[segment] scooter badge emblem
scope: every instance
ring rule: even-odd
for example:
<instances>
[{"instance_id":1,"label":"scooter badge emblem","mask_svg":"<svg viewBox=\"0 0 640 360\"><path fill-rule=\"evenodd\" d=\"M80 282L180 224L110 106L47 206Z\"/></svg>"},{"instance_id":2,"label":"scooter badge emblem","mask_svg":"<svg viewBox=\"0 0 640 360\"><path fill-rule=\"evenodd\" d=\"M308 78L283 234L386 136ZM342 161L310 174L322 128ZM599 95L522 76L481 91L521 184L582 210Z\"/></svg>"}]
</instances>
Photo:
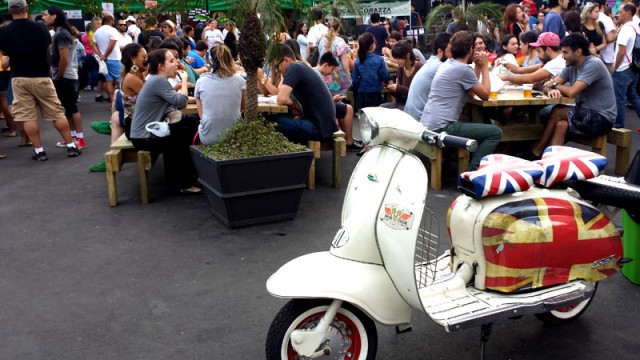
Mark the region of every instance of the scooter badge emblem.
<instances>
[{"instance_id":1,"label":"scooter badge emblem","mask_svg":"<svg viewBox=\"0 0 640 360\"><path fill-rule=\"evenodd\" d=\"M340 228L334 237L333 241L332 242L332 247L337 248L339 248L345 245L349 240L348 232L343 228Z\"/></svg>"},{"instance_id":2,"label":"scooter badge emblem","mask_svg":"<svg viewBox=\"0 0 640 360\"><path fill-rule=\"evenodd\" d=\"M414 214L410 211L396 204L384 204L384 213L380 220L386 225L391 228L397 230L408 230L412 227L414 218Z\"/></svg>"}]
</instances>

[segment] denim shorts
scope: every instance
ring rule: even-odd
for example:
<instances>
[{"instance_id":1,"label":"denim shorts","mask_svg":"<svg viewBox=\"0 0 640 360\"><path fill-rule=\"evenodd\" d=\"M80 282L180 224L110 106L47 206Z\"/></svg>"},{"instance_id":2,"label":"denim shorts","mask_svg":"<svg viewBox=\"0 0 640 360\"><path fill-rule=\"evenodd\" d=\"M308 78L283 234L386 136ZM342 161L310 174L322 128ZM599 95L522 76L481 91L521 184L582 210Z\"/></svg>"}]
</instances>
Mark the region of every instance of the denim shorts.
<instances>
[{"instance_id":1,"label":"denim shorts","mask_svg":"<svg viewBox=\"0 0 640 360\"><path fill-rule=\"evenodd\" d=\"M119 83L120 83L120 78L121 62L117 60L106 60L105 62L107 66L108 70L108 74L106 76L106 80L109 81L114 80Z\"/></svg>"}]
</instances>

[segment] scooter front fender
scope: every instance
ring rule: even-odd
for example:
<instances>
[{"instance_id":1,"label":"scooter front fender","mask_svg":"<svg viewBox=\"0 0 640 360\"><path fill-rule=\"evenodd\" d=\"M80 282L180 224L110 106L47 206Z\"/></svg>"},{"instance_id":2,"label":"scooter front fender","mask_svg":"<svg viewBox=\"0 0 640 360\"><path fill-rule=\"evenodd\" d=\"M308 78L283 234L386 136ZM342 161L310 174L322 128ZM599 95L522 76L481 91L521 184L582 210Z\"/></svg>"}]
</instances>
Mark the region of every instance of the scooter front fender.
<instances>
[{"instance_id":1,"label":"scooter front fender","mask_svg":"<svg viewBox=\"0 0 640 360\"><path fill-rule=\"evenodd\" d=\"M325 298L342 300L358 307L379 323L386 325L397 325L409 323L412 309L402 298L391 281L383 266L359 262L337 257L327 252L318 252L305 255L292 260L285 264L268 279L266 285L267 289L271 295L283 298Z\"/></svg>"}]
</instances>

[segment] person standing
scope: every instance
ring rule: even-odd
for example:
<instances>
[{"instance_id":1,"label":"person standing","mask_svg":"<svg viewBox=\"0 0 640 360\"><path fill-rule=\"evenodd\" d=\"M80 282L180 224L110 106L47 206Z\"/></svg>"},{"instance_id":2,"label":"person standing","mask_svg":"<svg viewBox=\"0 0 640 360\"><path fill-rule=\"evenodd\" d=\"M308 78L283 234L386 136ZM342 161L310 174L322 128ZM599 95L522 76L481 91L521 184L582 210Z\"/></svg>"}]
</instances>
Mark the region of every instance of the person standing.
<instances>
[{"instance_id":1,"label":"person standing","mask_svg":"<svg viewBox=\"0 0 640 360\"><path fill-rule=\"evenodd\" d=\"M601 59L605 64L610 73L614 72L613 71L613 67L615 50L615 42L617 35L617 30L612 18L605 14L605 10L607 9L608 5L606 0L597 0L598 5L599 3L600 11L598 17L598 21L604 25L604 31L605 39L607 44L604 49L600 50L600 55Z\"/></svg>"},{"instance_id":2,"label":"person standing","mask_svg":"<svg viewBox=\"0 0 640 360\"><path fill-rule=\"evenodd\" d=\"M617 109L617 115L614 128L623 128L625 121L625 111L627 102L632 104L639 117L640 115L640 98L636 91L638 80L638 74L630 67L633 49L635 44L636 34L640 33L640 28L632 21L633 17L636 12L636 6L632 3L627 3L619 8L618 15L618 19L620 23L618 36L616 41L616 45L614 69L612 76L614 86Z\"/></svg>"},{"instance_id":3,"label":"person standing","mask_svg":"<svg viewBox=\"0 0 640 360\"><path fill-rule=\"evenodd\" d=\"M382 50L386 45L389 34L385 28L380 24L380 14L376 13L372 13L370 17L371 21L371 25L365 29L365 32L371 33L374 36L376 47L374 51L375 54L382 56Z\"/></svg>"},{"instance_id":4,"label":"person standing","mask_svg":"<svg viewBox=\"0 0 640 360\"><path fill-rule=\"evenodd\" d=\"M318 48L320 56L329 51L338 61L338 65L332 75L325 80L332 94L346 95L352 83L351 74L349 64L351 59L349 45L339 36L340 30L340 23L337 18L333 18L328 21L329 28L328 33L319 41Z\"/></svg>"},{"instance_id":5,"label":"person standing","mask_svg":"<svg viewBox=\"0 0 640 360\"><path fill-rule=\"evenodd\" d=\"M46 9L43 18L45 25L53 28L55 32L52 42L51 49L51 74L58 97L64 109L71 133L72 139L80 149L87 147L83 134L82 120L77 105L79 84L75 45L76 39L72 36L70 26L67 21L65 13L60 8L52 6ZM56 146L62 148L66 148L66 142L57 142Z\"/></svg>"},{"instance_id":6,"label":"person standing","mask_svg":"<svg viewBox=\"0 0 640 360\"><path fill-rule=\"evenodd\" d=\"M138 37L138 43L144 47L149 52L149 42L151 38L155 36L160 38L161 40L165 38L164 33L156 28L158 23L156 16L148 16L144 21L146 29L142 31Z\"/></svg>"},{"instance_id":7,"label":"person standing","mask_svg":"<svg viewBox=\"0 0 640 360\"><path fill-rule=\"evenodd\" d=\"M103 16L102 25L95 33L94 38L95 47L93 52L98 55L102 61L106 63L108 70L106 77L106 84L108 100L111 104L115 90L120 82L121 52L118 42L122 37L118 31L113 26L115 21L112 15L108 14Z\"/></svg>"},{"instance_id":8,"label":"person standing","mask_svg":"<svg viewBox=\"0 0 640 360\"><path fill-rule=\"evenodd\" d=\"M47 60L51 37L45 25L37 23L29 19L28 8L25 0L8 0L8 9L14 19L10 25L0 28L0 51L9 57L14 95L14 105L12 111L16 121L24 123L24 130L35 147L32 159L39 161L47 161L48 157L42 146L37 118L36 108L40 109L42 119L51 121L66 143L68 157L76 157L82 153L72 140L67 119L64 114L64 109L58 99L50 74L50 69Z\"/></svg>"},{"instance_id":9,"label":"person standing","mask_svg":"<svg viewBox=\"0 0 640 360\"><path fill-rule=\"evenodd\" d=\"M323 11L319 8L313 8L313 14L314 24L309 30L308 28L307 39L308 43L307 48L307 61L312 54L313 54L314 50L318 45L320 41L325 35L328 31L328 27L324 25L323 20ZM318 53L318 57L322 56Z\"/></svg>"},{"instance_id":10,"label":"person standing","mask_svg":"<svg viewBox=\"0 0 640 360\"><path fill-rule=\"evenodd\" d=\"M131 37L132 41L133 42L137 43L138 41L138 37L141 32L141 30L136 24L136 20L133 16L129 15L125 20L127 28L126 29L126 34Z\"/></svg>"},{"instance_id":11,"label":"person standing","mask_svg":"<svg viewBox=\"0 0 640 360\"><path fill-rule=\"evenodd\" d=\"M207 21L207 25L202 33L201 39L206 41L208 46L208 50L209 52L212 48L224 43L224 38L221 31L218 28L217 20L211 19Z\"/></svg>"},{"instance_id":12,"label":"person standing","mask_svg":"<svg viewBox=\"0 0 640 360\"><path fill-rule=\"evenodd\" d=\"M558 35L561 40L565 35L566 31L566 27L563 20L561 15L563 11L568 7L569 0L549 0L549 6L551 10L548 12L544 19L543 32L552 32Z\"/></svg>"}]
</instances>

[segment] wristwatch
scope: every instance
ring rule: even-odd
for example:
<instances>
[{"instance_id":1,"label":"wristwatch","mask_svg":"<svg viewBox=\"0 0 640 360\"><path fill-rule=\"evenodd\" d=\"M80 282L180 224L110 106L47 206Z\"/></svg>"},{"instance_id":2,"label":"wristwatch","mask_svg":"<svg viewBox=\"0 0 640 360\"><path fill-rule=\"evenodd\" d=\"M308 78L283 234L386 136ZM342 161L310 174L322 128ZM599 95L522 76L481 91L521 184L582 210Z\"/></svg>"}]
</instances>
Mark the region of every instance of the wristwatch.
<instances>
[{"instance_id":1,"label":"wristwatch","mask_svg":"<svg viewBox=\"0 0 640 360\"><path fill-rule=\"evenodd\" d=\"M553 82L551 85L552 90L553 89L556 89L558 84L557 82Z\"/></svg>"}]
</instances>

